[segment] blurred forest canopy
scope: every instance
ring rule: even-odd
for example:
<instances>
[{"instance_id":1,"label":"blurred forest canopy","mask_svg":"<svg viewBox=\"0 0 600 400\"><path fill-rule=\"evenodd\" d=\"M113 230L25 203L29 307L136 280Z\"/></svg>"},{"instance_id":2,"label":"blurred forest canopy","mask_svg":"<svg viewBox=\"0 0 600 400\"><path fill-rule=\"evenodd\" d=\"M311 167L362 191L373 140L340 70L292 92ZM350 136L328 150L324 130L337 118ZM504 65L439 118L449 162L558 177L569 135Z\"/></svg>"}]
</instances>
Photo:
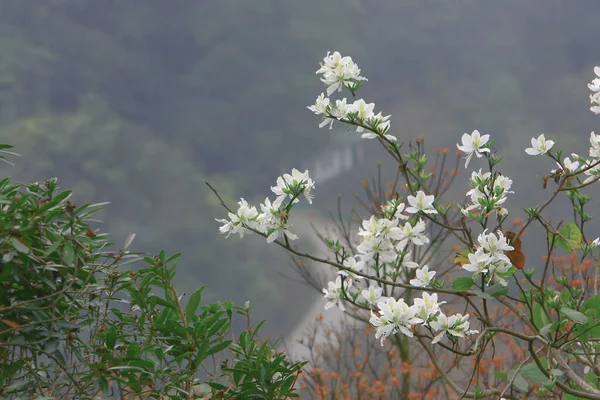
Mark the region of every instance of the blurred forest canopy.
<instances>
[{"instance_id":1,"label":"blurred forest canopy","mask_svg":"<svg viewBox=\"0 0 600 400\"><path fill-rule=\"evenodd\" d=\"M9 173L25 183L58 176L62 185L82 194L80 201L109 200L118 206L108 207L103 230L114 232L118 243L135 231L139 247L150 252L166 246L168 252L184 252L180 275L186 293L207 283L215 299L251 300L280 327L290 327L297 316L282 299L290 295L291 283L276 283L274 276L288 261L280 254L265 259L263 246L252 252L258 241L222 240L213 217L225 215L203 182L210 180L232 204L239 195L251 200L265 195L281 170L290 170L330 141L326 131L316 129L317 122L305 108L323 89L313 73L328 49L353 56L370 80L360 95L371 101L378 99L377 108L392 114L392 132L403 141L423 134L451 147L462 133L477 128L505 139L505 146L520 152L533 133L543 132L566 136L589 133L592 126L585 86L599 57L600 2L589 0L379 0L284 1L280 0L121 1L115 0L0 0L0 142L12 144L25 158ZM317 199L335 195L317 184Z\"/></svg>"}]
</instances>

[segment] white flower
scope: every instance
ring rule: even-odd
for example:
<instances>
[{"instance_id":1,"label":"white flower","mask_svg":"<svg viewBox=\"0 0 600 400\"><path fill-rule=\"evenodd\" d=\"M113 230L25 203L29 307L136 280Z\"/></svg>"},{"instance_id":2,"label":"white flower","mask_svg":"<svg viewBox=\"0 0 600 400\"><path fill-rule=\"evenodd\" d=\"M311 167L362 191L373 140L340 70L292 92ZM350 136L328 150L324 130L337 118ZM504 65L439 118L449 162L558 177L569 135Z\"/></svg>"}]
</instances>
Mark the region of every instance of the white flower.
<instances>
[{"instance_id":1,"label":"white flower","mask_svg":"<svg viewBox=\"0 0 600 400\"><path fill-rule=\"evenodd\" d=\"M457 148L466 154L465 160L466 159L465 167L466 169L474 152L478 158L482 157L483 153L490 152L489 148L483 147L489 142L490 135L486 134L485 135L481 135L478 130L474 130L471 135L464 133L462 137L462 145L457 144Z\"/></svg>"},{"instance_id":2,"label":"white flower","mask_svg":"<svg viewBox=\"0 0 600 400\"><path fill-rule=\"evenodd\" d=\"M288 221L287 215L284 210L282 210L267 198L266 198L264 203L260 205L262 212L257 219L259 223L258 229L262 232L268 235L267 242L270 243L280 238L286 237L290 240L298 239L298 236L289 231L292 225Z\"/></svg>"},{"instance_id":3,"label":"white flower","mask_svg":"<svg viewBox=\"0 0 600 400\"><path fill-rule=\"evenodd\" d=\"M484 274L488 272L488 265L490 261L491 256L483 251L480 247L475 253L468 254L469 263L463 264L462 268L467 271L472 272L474 277L479 274Z\"/></svg>"},{"instance_id":4,"label":"white flower","mask_svg":"<svg viewBox=\"0 0 600 400\"><path fill-rule=\"evenodd\" d=\"M382 227L377 218L373 215L367 220L363 220L362 225L359 229L358 235L366 238L375 237L380 237L383 233L381 230Z\"/></svg>"},{"instance_id":5,"label":"white flower","mask_svg":"<svg viewBox=\"0 0 600 400\"><path fill-rule=\"evenodd\" d=\"M532 147L525 150L526 153L530 155L535 155L544 154L548 152L554 145L554 141L550 140L546 140L544 134L542 134L537 138L532 138L531 141Z\"/></svg>"},{"instance_id":6,"label":"white flower","mask_svg":"<svg viewBox=\"0 0 600 400\"><path fill-rule=\"evenodd\" d=\"M439 313L436 320L430 323L431 328L437 331L441 329L441 333L434 338L432 342L434 344L440 341L445 334L451 335L457 337L464 337L467 335L478 333L478 330L469 330L470 322L468 321L469 315L456 314L448 318L444 313Z\"/></svg>"},{"instance_id":7,"label":"white flower","mask_svg":"<svg viewBox=\"0 0 600 400\"><path fill-rule=\"evenodd\" d=\"M513 182L510 178L497 173L493 178L490 172L482 173L480 169L478 172L473 171L470 180L471 189L465 194L471 197L471 204L461 210L464 215L472 217L469 213L474 210L483 208L483 213L497 212L500 214L509 212L507 210L500 207L506 200L506 194L515 192L510 190Z\"/></svg>"},{"instance_id":8,"label":"white flower","mask_svg":"<svg viewBox=\"0 0 600 400\"><path fill-rule=\"evenodd\" d=\"M338 119L347 119L347 115L349 111L349 107L350 107L347 103L346 97L342 99L340 100L341 99L336 100L335 105L331 108L330 112L332 116Z\"/></svg>"},{"instance_id":9,"label":"white flower","mask_svg":"<svg viewBox=\"0 0 600 400\"><path fill-rule=\"evenodd\" d=\"M371 312L370 324L376 328L376 338L381 338L381 346L388 336L400 332L409 337L413 337L411 330L413 324L420 323L423 321L416 317L417 307L413 305L410 307L405 303L403 299L396 300L390 297L383 301L378 303L379 316Z\"/></svg>"},{"instance_id":10,"label":"white flower","mask_svg":"<svg viewBox=\"0 0 600 400\"><path fill-rule=\"evenodd\" d=\"M402 228L397 228L392 232L390 234L390 238L400 241L396 247L400 249L404 248L409 241L418 246L420 246L429 243L429 239L425 233L426 228L424 220L420 220L413 226L408 222L405 223Z\"/></svg>"},{"instance_id":11,"label":"white flower","mask_svg":"<svg viewBox=\"0 0 600 400\"><path fill-rule=\"evenodd\" d=\"M307 107L308 109L312 111L317 115L324 115L323 121L319 124L319 128L324 128L327 124L331 130L332 126L335 119L328 116L331 111L330 103L330 99L321 93L316 100L315 104Z\"/></svg>"},{"instance_id":12,"label":"white flower","mask_svg":"<svg viewBox=\"0 0 600 400\"><path fill-rule=\"evenodd\" d=\"M497 231L497 236L493 233L486 234L487 230L486 230L478 236L478 241L479 245L483 250L486 253L490 255L490 257L498 260L502 260L506 262L510 262L508 258L504 253L506 251L511 251L515 248L507 244L507 240L502 231Z\"/></svg>"},{"instance_id":13,"label":"white flower","mask_svg":"<svg viewBox=\"0 0 600 400\"><path fill-rule=\"evenodd\" d=\"M361 136L362 139L376 139L380 136L379 135L375 133L370 131L365 131Z\"/></svg>"},{"instance_id":14,"label":"white flower","mask_svg":"<svg viewBox=\"0 0 600 400\"><path fill-rule=\"evenodd\" d=\"M375 116L374 111L375 103L365 103L364 99L360 99L351 104L348 108L348 113L352 113L355 114L355 119L361 122L361 123ZM358 133L363 131L363 127L358 127L357 129Z\"/></svg>"},{"instance_id":15,"label":"white flower","mask_svg":"<svg viewBox=\"0 0 600 400\"><path fill-rule=\"evenodd\" d=\"M270 188L277 196L276 200L272 203L274 207L279 208L286 197L294 199L293 203L297 203L298 201L297 197L301 191L309 203L312 204L314 185L314 181L309 177L308 170L302 173L294 168L291 175L289 174L285 174L277 178L277 185Z\"/></svg>"},{"instance_id":16,"label":"white flower","mask_svg":"<svg viewBox=\"0 0 600 400\"><path fill-rule=\"evenodd\" d=\"M503 195L509 193L515 193L512 191L510 191L513 181L509 178L503 175L499 174L495 177L494 184L494 193L497 195Z\"/></svg>"},{"instance_id":17,"label":"white flower","mask_svg":"<svg viewBox=\"0 0 600 400\"><path fill-rule=\"evenodd\" d=\"M427 326L430 321L440 312L440 305L447 302L443 301L438 303L438 298L437 293L430 294L426 292L423 292L422 298L414 298L414 305L417 306L417 311L416 316L422 320L424 325Z\"/></svg>"},{"instance_id":18,"label":"white flower","mask_svg":"<svg viewBox=\"0 0 600 400\"><path fill-rule=\"evenodd\" d=\"M595 78L589 85L588 83L588 88L594 92L599 92L600 90L600 66L595 66L594 69L594 73L596 74L597 78Z\"/></svg>"},{"instance_id":19,"label":"white flower","mask_svg":"<svg viewBox=\"0 0 600 400\"><path fill-rule=\"evenodd\" d=\"M343 263L343 266L355 272L361 272L365 265L365 261L357 261L356 256L352 256L345 259ZM350 271L340 270L339 274L343 276L349 276L354 279L359 281L362 277Z\"/></svg>"},{"instance_id":20,"label":"white flower","mask_svg":"<svg viewBox=\"0 0 600 400\"><path fill-rule=\"evenodd\" d=\"M382 210L385 216L390 220L395 218L400 219L405 219L403 220L410 218L406 215L402 214L405 208L405 204L397 199L393 199L388 201L388 203L382 206Z\"/></svg>"},{"instance_id":21,"label":"white flower","mask_svg":"<svg viewBox=\"0 0 600 400\"><path fill-rule=\"evenodd\" d=\"M348 105L343 116L339 117L340 118L348 119L350 124L359 124L365 126L356 126L356 132L364 132L360 137L364 139L376 139L382 136L391 141L396 141L395 137L387 133L390 126L390 115L384 117L380 112L375 116L374 111L375 103L366 103L363 99L359 99L352 104Z\"/></svg>"},{"instance_id":22,"label":"white flower","mask_svg":"<svg viewBox=\"0 0 600 400\"><path fill-rule=\"evenodd\" d=\"M357 247L357 249L361 254L361 260L367 262L373 260L377 256L380 262L393 262L397 256L394 246L390 240L373 237L369 237L364 239Z\"/></svg>"},{"instance_id":23,"label":"white flower","mask_svg":"<svg viewBox=\"0 0 600 400\"><path fill-rule=\"evenodd\" d=\"M473 273L474 280L477 275L483 275L485 278L485 282L488 286L492 283L498 283L504 286L508 286L508 282L502 275L508 272L512 266L512 265L508 259L504 260L504 254L502 254L503 258L495 257L489 253L485 253L482 248L478 248L475 253L468 254L469 263L464 264L461 268Z\"/></svg>"},{"instance_id":24,"label":"white flower","mask_svg":"<svg viewBox=\"0 0 600 400\"><path fill-rule=\"evenodd\" d=\"M380 301L382 296L383 288L376 286L370 285L368 289L363 289L361 292L361 296L369 302L369 304L373 305Z\"/></svg>"},{"instance_id":25,"label":"white flower","mask_svg":"<svg viewBox=\"0 0 600 400\"><path fill-rule=\"evenodd\" d=\"M484 174L480 168L479 171L473 171L470 178L470 184L472 188L476 188L483 187L487 186L491 181L491 172L485 172ZM467 196L471 193L467 192Z\"/></svg>"},{"instance_id":26,"label":"white flower","mask_svg":"<svg viewBox=\"0 0 600 400\"><path fill-rule=\"evenodd\" d=\"M579 161L571 161L569 157L566 157L563 161L563 162L565 169L569 172L574 172L578 169L580 164Z\"/></svg>"},{"instance_id":27,"label":"white flower","mask_svg":"<svg viewBox=\"0 0 600 400\"><path fill-rule=\"evenodd\" d=\"M321 93L316 100L315 104L307 107L308 109L312 111L316 114L319 115L326 114L328 110L328 108L330 104L330 99L327 97L322 93Z\"/></svg>"},{"instance_id":28,"label":"white flower","mask_svg":"<svg viewBox=\"0 0 600 400\"><path fill-rule=\"evenodd\" d=\"M280 206L287 196L293 197L292 191L288 187L282 176L278 177L276 182L276 186L271 187L272 192L278 196L273 203L274 206L278 208ZM296 198L294 202L298 202Z\"/></svg>"},{"instance_id":29,"label":"white flower","mask_svg":"<svg viewBox=\"0 0 600 400\"><path fill-rule=\"evenodd\" d=\"M590 90L594 93L590 95L590 102L593 104L597 104L590 107L590 110L596 114L600 114L600 66L594 67L594 72L597 76L588 86Z\"/></svg>"},{"instance_id":30,"label":"white flower","mask_svg":"<svg viewBox=\"0 0 600 400\"><path fill-rule=\"evenodd\" d=\"M228 213L229 221L224 219L214 219L218 222L224 224L219 228L220 234L226 234L226 238L228 238L230 234L239 234L240 238L243 238L243 235L252 233L244 225L254 228L257 228L256 222L259 214L255 206L250 206L242 197L238 203L239 207L236 214Z\"/></svg>"},{"instance_id":31,"label":"white flower","mask_svg":"<svg viewBox=\"0 0 600 400\"><path fill-rule=\"evenodd\" d=\"M344 86L346 87L353 88L357 81L362 81L367 79L361 76L360 75L360 70L357 65L353 62L351 57L342 57L340 53L337 51L330 55L329 52L324 59L320 69L315 72L323 75L321 80L327 87L327 95L329 96L336 91L341 91Z\"/></svg>"},{"instance_id":32,"label":"white flower","mask_svg":"<svg viewBox=\"0 0 600 400\"><path fill-rule=\"evenodd\" d=\"M551 170L551 173L557 173L557 171L564 168L564 169L567 173L571 173L576 172L580 165L579 161L571 161L570 157L565 157L563 161L563 165L559 164L561 163L556 163L559 168L560 169L555 169Z\"/></svg>"},{"instance_id":33,"label":"white flower","mask_svg":"<svg viewBox=\"0 0 600 400\"><path fill-rule=\"evenodd\" d=\"M600 135L596 135L595 132L591 132L590 137L590 142L591 146L589 150L589 156L595 158L600 158Z\"/></svg>"},{"instance_id":34,"label":"white flower","mask_svg":"<svg viewBox=\"0 0 600 400\"><path fill-rule=\"evenodd\" d=\"M367 121L368 125L372 126L374 130L378 131L378 134L382 135L386 138L391 141L396 141L397 139L396 137L387 133L390 127L390 115L384 116L383 117L380 111L378 114L371 118ZM364 136L368 134L363 134L361 138L368 138Z\"/></svg>"},{"instance_id":35,"label":"white flower","mask_svg":"<svg viewBox=\"0 0 600 400\"><path fill-rule=\"evenodd\" d=\"M352 284L352 280L344 281L345 285L342 286L342 280L339 275L334 282L328 282L328 288L323 290L325 300L329 301L324 305L326 310L336 305L338 306L340 310L345 311L345 306L344 308L343 302L345 298L344 294Z\"/></svg>"},{"instance_id":36,"label":"white flower","mask_svg":"<svg viewBox=\"0 0 600 400\"><path fill-rule=\"evenodd\" d=\"M413 286L418 287L423 287L428 286L433 278L436 274L436 271L429 271L428 266L426 265L421 268L416 270L416 278L411 279L409 283Z\"/></svg>"},{"instance_id":37,"label":"white flower","mask_svg":"<svg viewBox=\"0 0 600 400\"><path fill-rule=\"evenodd\" d=\"M437 212L433 206L434 199L434 195L426 195L423 191L419 191L416 196L408 196L407 200L410 205L405 211L412 214L422 212L428 214L437 214Z\"/></svg>"},{"instance_id":38,"label":"white flower","mask_svg":"<svg viewBox=\"0 0 600 400\"><path fill-rule=\"evenodd\" d=\"M413 261L411 252L402 252L402 249L399 249L401 261L401 265L400 266L411 269L419 268L419 264L418 263Z\"/></svg>"},{"instance_id":39,"label":"white flower","mask_svg":"<svg viewBox=\"0 0 600 400\"><path fill-rule=\"evenodd\" d=\"M586 184L600 178L600 165L597 160L592 161L588 161L586 164L586 167L590 167L585 170L584 173L587 177L582 184ZM596 165L592 167L591 167L594 163Z\"/></svg>"},{"instance_id":40,"label":"white flower","mask_svg":"<svg viewBox=\"0 0 600 400\"><path fill-rule=\"evenodd\" d=\"M489 285L492 283L496 283L504 286L508 286L508 282L502 275L508 272L512 266L512 264L503 260L496 260L489 264L489 271L487 275L486 284Z\"/></svg>"}]
</instances>

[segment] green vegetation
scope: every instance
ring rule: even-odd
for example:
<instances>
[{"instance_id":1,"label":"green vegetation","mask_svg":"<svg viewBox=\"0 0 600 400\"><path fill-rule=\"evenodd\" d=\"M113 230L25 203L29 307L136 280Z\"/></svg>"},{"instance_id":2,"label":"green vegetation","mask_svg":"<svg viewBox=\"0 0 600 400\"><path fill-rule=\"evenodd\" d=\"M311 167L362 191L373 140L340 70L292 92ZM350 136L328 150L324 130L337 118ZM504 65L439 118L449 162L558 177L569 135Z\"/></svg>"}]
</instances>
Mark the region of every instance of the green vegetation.
<instances>
[{"instance_id":1,"label":"green vegetation","mask_svg":"<svg viewBox=\"0 0 600 400\"><path fill-rule=\"evenodd\" d=\"M261 325L251 327L249 303L243 309L228 301L210 304L202 303L203 287L196 290L188 297L178 293L173 284L179 253L168 257L164 251L153 257L127 251L134 237L128 239L122 250L111 252L105 235L96 230L93 218L103 204L77 204L71 201L71 191L58 191L56 178L28 185L14 184L9 177L0 180L0 394L1 399L191 399L211 396L215 399L237 399L241 398L284 399L296 396L294 386L303 363L293 364L269 342L259 343L257 335ZM231 325L237 313L247 327L239 333Z\"/></svg>"}]
</instances>

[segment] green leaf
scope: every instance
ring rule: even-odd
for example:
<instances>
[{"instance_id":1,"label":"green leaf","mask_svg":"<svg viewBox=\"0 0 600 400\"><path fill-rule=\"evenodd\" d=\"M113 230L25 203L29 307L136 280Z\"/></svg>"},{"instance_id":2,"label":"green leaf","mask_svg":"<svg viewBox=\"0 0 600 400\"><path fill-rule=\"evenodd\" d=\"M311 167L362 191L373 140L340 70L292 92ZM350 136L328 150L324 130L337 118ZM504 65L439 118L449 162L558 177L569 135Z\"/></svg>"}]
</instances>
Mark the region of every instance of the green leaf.
<instances>
[{"instance_id":1,"label":"green leaf","mask_svg":"<svg viewBox=\"0 0 600 400\"><path fill-rule=\"evenodd\" d=\"M63 328L67 330L76 330L80 329L80 326L77 324L64 320L59 320L55 322L55 326L59 328Z\"/></svg>"},{"instance_id":2,"label":"green leaf","mask_svg":"<svg viewBox=\"0 0 600 400\"><path fill-rule=\"evenodd\" d=\"M568 251L577 250L581 248L581 243L583 239L582 233L577 224L573 222L571 222L562 226L559 232L562 236L566 238L569 243L567 249L563 248L563 250Z\"/></svg>"},{"instance_id":3,"label":"green leaf","mask_svg":"<svg viewBox=\"0 0 600 400\"><path fill-rule=\"evenodd\" d=\"M569 308L563 307L564 308L560 308L560 312L566 316L569 319L577 323L578 323L582 324L587 322L589 318L582 313L575 310L573 310Z\"/></svg>"},{"instance_id":4,"label":"green leaf","mask_svg":"<svg viewBox=\"0 0 600 400\"><path fill-rule=\"evenodd\" d=\"M27 254L30 252L30 248L24 242L19 239L12 237L10 240L11 244L13 245L15 249L21 253Z\"/></svg>"},{"instance_id":5,"label":"green leaf","mask_svg":"<svg viewBox=\"0 0 600 400\"><path fill-rule=\"evenodd\" d=\"M149 360L140 359L136 359L134 360L128 361L127 365L132 366L143 368L147 370L153 370L156 366L156 365L153 361Z\"/></svg>"},{"instance_id":6,"label":"green leaf","mask_svg":"<svg viewBox=\"0 0 600 400\"><path fill-rule=\"evenodd\" d=\"M68 190L67 191L61 192L50 201L39 208L38 212L41 213L48 211L52 209L57 208L60 204L72 196L72 192Z\"/></svg>"},{"instance_id":7,"label":"green leaf","mask_svg":"<svg viewBox=\"0 0 600 400\"><path fill-rule=\"evenodd\" d=\"M122 366L116 366L108 368L108 371L128 371L145 372L143 368L132 366L128 366L124 365Z\"/></svg>"},{"instance_id":8,"label":"green leaf","mask_svg":"<svg viewBox=\"0 0 600 400\"><path fill-rule=\"evenodd\" d=\"M109 386L108 382L105 377L100 377L98 380L98 384L102 393L104 394L108 394L109 392Z\"/></svg>"},{"instance_id":9,"label":"green leaf","mask_svg":"<svg viewBox=\"0 0 600 400\"><path fill-rule=\"evenodd\" d=\"M470 250L468 248L464 249L458 253L456 255L453 261L454 263L455 264L462 267L464 264L468 264L469 262L468 255L470 254Z\"/></svg>"},{"instance_id":10,"label":"green leaf","mask_svg":"<svg viewBox=\"0 0 600 400\"><path fill-rule=\"evenodd\" d=\"M543 329L545 327L549 324L551 324L551 322L547 317L544 312L542 306L538 303L534 303L532 309L532 317L534 325L539 329Z\"/></svg>"},{"instance_id":11,"label":"green leaf","mask_svg":"<svg viewBox=\"0 0 600 400\"><path fill-rule=\"evenodd\" d=\"M467 291L474 285L474 281L472 278L466 277L460 277L462 278L458 278L453 282L452 286L453 290L459 291L462 292Z\"/></svg>"},{"instance_id":12,"label":"green leaf","mask_svg":"<svg viewBox=\"0 0 600 400\"><path fill-rule=\"evenodd\" d=\"M177 302L173 301L168 301L158 296L149 296L148 301L151 305L155 306L157 304L174 310L178 310Z\"/></svg>"},{"instance_id":13,"label":"green leaf","mask_svg":"<svg viewBox=\"0 0 600 400\"><path fill-rule=\"evenodd\" d=\"M598 387L598 378L595 373L591 372L589 373L587 373L584 377L584 381L592 386L597 389Z\"/></svg>"},{"instance_id":14,"label":"green leaf","mask_svg":"<svg viewBox=\"0 0 600 400\"><path fill-rule=\"evenodd\" d=\"M545 335L551 332L551 329L553 324L551 322L540 329L540 334Z\"/></svg>"},{"instance_id":15,"label":"green leaf","mask_svg":"<svg viewBox=\"0 0 600 400\"><path fill-rule=\"evenodd\" d=\"M71 242L66 242L63 251L63 261L66 266L72 266L75 259L75 254L73 246Z\"/></svg>"},{"instance_id":16,"label":"green leaf","mask_svg":"<svg viewBox=\"0 0 600 400\"><path fill-rule=\"evenodd\" d=\"M196 313L200 304L204 287L202 287L195 291L190 297L185 309L185 316L187 321L190 321Z\"/></svg>"},{"instance_id":17,"label":"green leaf","mask_svg":"<svg viewBox=\"0 0 600 400\"><path fill-rule=\"evenodd\" d=\"M0 373L0 381L7 379L5 378L9 378L22 368L25 364L25 362L22 358L11 363L9 362L8 364L4 364L3 369Z\"/></svg>"},{"instance_id":18,"label":"green leaf","mask_svg":"<svg viewBox=\"0 0 600 400\"><path fill-rule=\"evenodd\" d=\"M600 295L596 295L588 298L583 304L586 308L596 310L596 315L600 315Z\"/></svg>"},{"instance_id":19,"label":"green leaf","mask_svg":"<svg viewBox=\"0 0 600 400\"><path fill-rule=\"evenodd\" d=\"M513 382L513 386L520 391L526 393L529 389L529 385L527 382L520 373L514 378Z\"/></svg>"},{"instance_id":20,"label":"green leaf","mask_svg":"<svg viewBox=\"0 0 600 400\"><path fill-rule=\"evenodd\" d=\"M205 357L207 357L213 354L223 350L227 348L233 342L230 340L226 340L214 346L208 350Z\"/></svg>"},{"instance_id":21,"label":"green leaf","mask_svg":"<svg viewBox=\"0 0 600 400\"><path fill-rule=\"evenodd\" d=\"M508 286L504 286L500 284L496 284L489 287L486 292L490 295L495 297L503 295L507 295L509 291Z\"/></svg>"},{"instance_id":22,"label":"green leaf","mask_svg":"<svg viewBox=\"0 0 600 400\"><path fill-rule=\"evenodd\" d=\"M486 293L476 288L471 291L474 293L479 297L488 300L494 300L494 297L487 293Z\"/></svg>"},{"instance_id":23,"label":"green leaf","mask_svg":"<svg viewBox=\"0 0 600 400\"><path fill-rule=\"evenodd\" d=\"M531 384L540 384L545 383L548 379L540 369L535 363L531 363L524 366L520 371L521 376Z\"/></svg>"},{"instance_id":24,"label":"green leaf","mask_svg":"<svg viewBox=\"0 0 600 400\"><path fill-rule=\"evenodd\" d=\"M219 320L216 323L211 326L208 332L208 336L211 337L217 333L219 331L227 324L227 328L231 325L227 323L231 320L227 318L223 318Z\"/></svg>"},{"instance_id":25,"label":"green leaf","mask_svg":"<svg viewBox=\"0 0 600 400\"><path fill-rule=\"evenodd\" d=\"M581 231L575 222L570 222L561 226L559 232L560 236L549 232L548 237L549 241L554 240L555 243L560 246L563 251L567 252L571 252L577 250L581 248L581 244L583 237Z\"/></svg>"},{"instance_id":26,"label":"green leaf","mask_svg":"<svg viewBox=\"0 0 600 400\"><path fill-rule=\"evenodd\" d=\"M52 353L58 349L60 343L58 339L54 338L52 338L50 339L44 343L44 351L51 354Z\"/></svg>"},{"instance_id":27,"label":"green leaf","mask_svg":"<svg viewBox=\"0 0 600 400\"><path fill-rule=\"evenodd\" d=\"M216 382L208 382L208 385L212 388L220 391L229 389L228 388L228 387L222 384L220 384Z\"/></svg>"},{"instance_id":28,"label":"green leaf","mask_svg":"<svg viewBox=\"0 0 600 400\"><path fill-rule=\"evenodd\" d=\"M117 332L116 328L112 325L107 331L106 335L106 339L105 341L106 345L109 350L112 350L116 344Z\"/></svg>"},{"instance_id":29,"label":"green leaf","mask_svg":"<svg viewBox=\"0 0 600 400\"><path fill-rule=\"evenodd\" d=\"M498 379L503 380L508 380L508 374L504 372L496 371L493 372L493 373Z\"/></svg>"},{"instance_id":30,"label":"green leaf","mask_svg":"<svg viewBox=\"0 0 600 400\"><path fill-rule=\"evenodd\" d=\"M560 378L560 377L564 376L564 372L562 370L556 369L552 369L550 372L552 376Z\"/></svg>"}]
</instances>

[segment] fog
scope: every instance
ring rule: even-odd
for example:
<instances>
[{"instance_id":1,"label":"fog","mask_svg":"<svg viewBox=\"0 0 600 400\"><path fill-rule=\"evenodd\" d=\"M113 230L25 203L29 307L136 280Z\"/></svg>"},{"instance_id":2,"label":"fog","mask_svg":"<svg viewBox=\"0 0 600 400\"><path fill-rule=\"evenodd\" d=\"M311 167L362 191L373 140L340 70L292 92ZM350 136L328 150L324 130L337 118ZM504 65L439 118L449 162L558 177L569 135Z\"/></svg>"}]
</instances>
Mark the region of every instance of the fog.
<instances>
[{"instance_id":1,"label":"fog","mask_svg":"<svg viewBox=\"0 0 600 400\"><path fill-rule=\"evenodd\" d=\"M11 144L22 157L14 167L2 166L4 173L26 183L57 176L62 187L75 190L77 201L112 201L103 214L101 227L119 246L130 233L136 233L136 249L149 252L184 253L178 272L179 290L189 293L201 285L208 285L209 300L252 301L256 320L267 319L266 332L275 335L290 333L310 307L317 292L291 279L293 268L285 253L257 237L242 240L220 236L215 218L225 218L226 212L204 182L209 181L232 207L240 197L257 204L265 199L280 173L320 165L323 182L316 181L316 199L306 218L323 219L336 208L338 194L343 194L343 210L348 213L361 181L372 176L381 160L385 177L393 175L395 165L375 141L357 141L358 134L340 127L332 130L318 128L319 119L306 109L325 88L314 73L328 50L352 56L369 80L357 95L376 104L376 109L392 116L391 132L403 141L424 136L427 149L454 147L462 134L477 129L494 137L494 148L505 159L499 170L513 178L515 195L505 206L522 218L521 208L541 202L548 195L542 188L541 177L554 166L548 161L525 156L531 137L543 133L569 152L585 154L589 133L598 126L589 110L587 83L593 78L592 67L600 63L600 2L589 0L566 1L552 0L472 0L292 1L270 0L240 1L221 0L181 1L147 0L143 2L64 0L1 1L0 6L0 142ZM340 147L351 146L354 157L340 167L326 165ZM461 202L468 185L464 172L451 193ZM534 255L544 240L536 242L534 230L526 235ZM485 166L475 159L473 169ZM561 205L552 212L559 219Z\"/></svg>"}]
</instances>

